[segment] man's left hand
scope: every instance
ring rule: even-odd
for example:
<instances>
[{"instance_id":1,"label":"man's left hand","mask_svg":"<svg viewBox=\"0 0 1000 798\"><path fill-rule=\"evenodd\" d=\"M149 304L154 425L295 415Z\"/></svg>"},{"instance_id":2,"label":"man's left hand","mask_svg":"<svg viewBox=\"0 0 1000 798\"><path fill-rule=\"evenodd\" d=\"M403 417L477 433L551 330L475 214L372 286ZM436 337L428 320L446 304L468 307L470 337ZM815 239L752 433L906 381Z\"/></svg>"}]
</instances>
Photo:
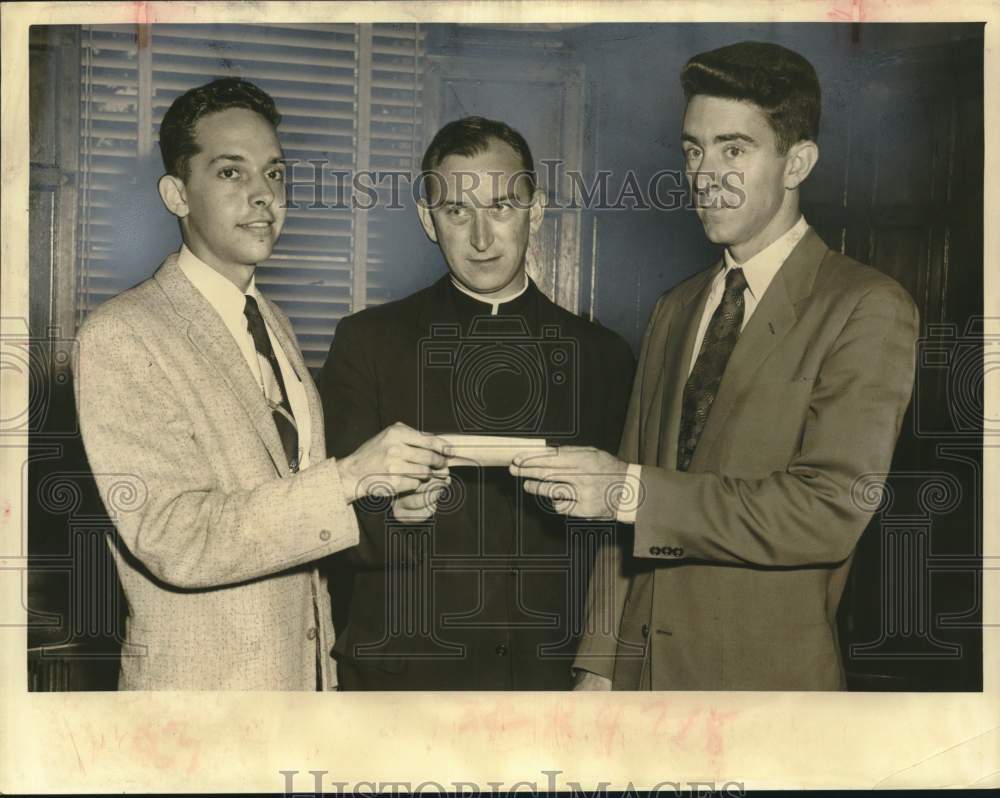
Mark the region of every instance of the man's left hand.
<instances>
[{"instance_id":1,"label":"man's left hand","mask_svg":"<svg viewBox=\"0 0 1000 798\"><path fill-rule=\"evenodd\" d=\"M608 453L591 447L566 446L562 447L548 447L542 452L517 454L509 469L511 474L524 480L523 486L527 492L548 498L557 512L575 517L595 519L614 519L623 495L627 495L633 487L627 484L627 464Z\"/></svg>"}]
</instances>

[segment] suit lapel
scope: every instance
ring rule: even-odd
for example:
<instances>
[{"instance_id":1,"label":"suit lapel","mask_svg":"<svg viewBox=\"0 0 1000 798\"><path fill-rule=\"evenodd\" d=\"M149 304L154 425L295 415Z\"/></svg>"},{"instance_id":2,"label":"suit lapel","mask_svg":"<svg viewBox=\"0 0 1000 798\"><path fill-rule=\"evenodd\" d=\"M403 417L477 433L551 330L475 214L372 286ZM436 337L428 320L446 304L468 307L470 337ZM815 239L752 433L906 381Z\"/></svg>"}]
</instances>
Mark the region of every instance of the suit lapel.
<instances>
[{"instance_id":1,"label":"suit lapel","mask_svg":"<svg viewBox=\"0 0 1000 798\"><path fill-rule=\"evenodd\" d=\"M219 314L185 276L178 266L176 254L168 257L155 274L155 278L170 301L174 310L186 323L186 333L190 341L205 357L214 373L219 375L236 397L246 412L253 427L265 446L272 460L283 476L289 472L286 456L269 407L257 382L250 370L242 353Z\"/></svg>"},{"instance_id":2,"label":"suit lapel","mask_svg":"<svg viewBox=\"0 0 1000 798\"><path fill-rule=\"evenodd\" d=\"M660 435L655 439L657 448L645 462L655 463L663 467L674 468L676 464L678 435L683 391L692 362L692 352L700 321L711 286L713 278L721 267L721 261L697 276L689 286L685 296L681 298L676 318L670 326L674 333L665 343L662 374L661 399L653 405L654 411L659 408L662 414L656 426L650 426L650 430L659 428Z\"/></svg>"},{"instance_id":3,"label":"suit lapel","mask_svg":"<svg viewBox=\"0 0 1000 798\"><path fill-rule=\"evenodd\" d=\"M691 463L692 470L697 470L723 429L727 418L737 400L745 393L765 361L797 321L796 303L810 294L820 264L828 249L816 233L811 228L781 266L739 338L730 358Z\"/></svg>"}]
</instances>

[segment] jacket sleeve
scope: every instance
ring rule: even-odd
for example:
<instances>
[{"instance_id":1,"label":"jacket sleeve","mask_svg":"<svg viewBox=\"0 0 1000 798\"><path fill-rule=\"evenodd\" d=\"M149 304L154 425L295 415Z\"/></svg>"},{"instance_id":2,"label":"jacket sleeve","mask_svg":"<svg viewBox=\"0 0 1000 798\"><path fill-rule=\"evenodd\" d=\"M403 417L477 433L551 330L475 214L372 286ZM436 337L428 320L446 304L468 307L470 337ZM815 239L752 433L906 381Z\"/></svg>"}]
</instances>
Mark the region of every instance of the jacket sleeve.
<instances>
[{"instance_id":1,"label":"jacket sleeve","mask_svg":"<svg viewBox=\"0 0 1000 798\"><path fill-rule=\"evenodd\" d=\"M74 366L74 387L82 438L99 491L123 543L154 577L177 588L200 589L237 583L287 570L356 544L359 535L352 508L345 499L334 460L326 460L287 478L274 477L250 489L235 489L222 481L211 463L221 454L208 450L197 437L188 406L178 400L179 387L169 379L160 362L130 325L112 314L97 313L79 331Z\"/></svg>"},{"instance_id":2,"label":"jacket sleeve","mask_svg":"<svg viewBox=\"0 0 1000 798\"><path fill-rule=\"evenodd\" d=\"M784 470L760 479L736 479L720 473L691 473L644 466L645 501L637 516L634 550L635 557L696 558L720 562L772 566L806 566L838 563L849 557L874 510L855 495L858 478L887 474L913 386L918 315L910 296L898 285L883 283L861 296L823 362L813 388L799 451Z\"/></svg>"}]
</instances>

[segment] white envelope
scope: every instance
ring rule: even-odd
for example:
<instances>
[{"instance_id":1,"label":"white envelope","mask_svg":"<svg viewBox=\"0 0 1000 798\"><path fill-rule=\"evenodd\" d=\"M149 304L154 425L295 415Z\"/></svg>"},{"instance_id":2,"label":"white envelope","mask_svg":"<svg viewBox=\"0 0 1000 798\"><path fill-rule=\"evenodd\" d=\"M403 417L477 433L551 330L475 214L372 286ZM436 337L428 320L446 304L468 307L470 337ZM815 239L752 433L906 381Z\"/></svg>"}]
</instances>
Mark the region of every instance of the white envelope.
<instances>
[{"instance_id":1,"label":"white envelope","mask_svg":"<svg viewBox=\"0 0 1000 798\"><path fill-rule=\"evenodd\" d=\"M545 452L547 446L546 441L541 438L455 434L444 434L437 436L448 442L454 451L453 456L449 457L447 465L452 466L474 465L484 467L508 467L516 455L523 452L538 454Z\"/></svg>"}]
</instances>

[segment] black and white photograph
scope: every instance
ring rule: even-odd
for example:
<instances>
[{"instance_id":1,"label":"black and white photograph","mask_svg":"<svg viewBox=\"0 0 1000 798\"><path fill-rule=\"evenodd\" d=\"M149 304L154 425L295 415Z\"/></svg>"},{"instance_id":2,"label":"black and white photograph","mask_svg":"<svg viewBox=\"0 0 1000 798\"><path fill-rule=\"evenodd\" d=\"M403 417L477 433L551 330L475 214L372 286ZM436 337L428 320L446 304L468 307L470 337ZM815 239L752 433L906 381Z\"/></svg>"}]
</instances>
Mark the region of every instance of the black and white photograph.
<instances>
[{"instance_id":1,"label":"black and white photograph","mask_svg":"<svg viewBox=\"0 0 1000 798\"><path fill-rule=\"evenodd\" d=\"M4 694L3 792L255 791L318 795L358 790L573 791L708 789L735 796L760 787L997 787L995 513L990 500L1000 309L987 264L998 248L988 213L995 3L905 17L897 6L851 3L600 3L72 3L4 8L4 84L3 126L2 370Z\"/></svg>"}]
</instances>

